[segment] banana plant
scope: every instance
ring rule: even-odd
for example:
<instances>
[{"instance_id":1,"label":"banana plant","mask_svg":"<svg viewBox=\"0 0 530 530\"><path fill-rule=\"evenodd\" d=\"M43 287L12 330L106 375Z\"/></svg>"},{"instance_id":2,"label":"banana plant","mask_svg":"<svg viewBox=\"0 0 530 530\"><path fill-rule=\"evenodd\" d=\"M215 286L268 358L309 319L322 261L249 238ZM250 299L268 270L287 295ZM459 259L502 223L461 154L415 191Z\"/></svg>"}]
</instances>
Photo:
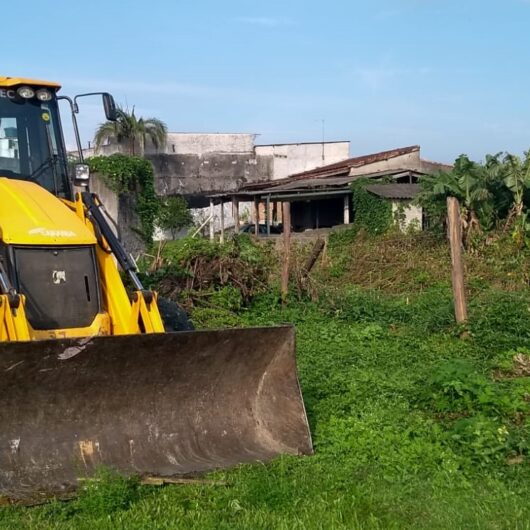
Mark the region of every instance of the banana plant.
<instances>
[{"instance_id":1,"label":"banana plant","mask_svg":"<svg viewBox=\"0 0 530 530\"><path fill-rule=\"evenodd\" d=\"M493 195L490 189L491 177L487 173L484 166L471 161L466 155L461 155L455 162L453 170L433 176L423 178L421 182L423 191L420 195L419 202L425 205L437 200L441 208L445 209L445 199L449 196L457 198L460 202L464 244L466 244L471 233L490 227L492 222L493 214Z\"/></svg>"},{"instance_id":2,"label":"banana plant","mask_svg":"<svg viewBox=\"0 0 530 530\"><path fill-rule=\"evenodd\" d=\"M514 155L508 154L504 157L504 162L506 169L504 181L506 185L513 195L513 202L512 209L510 213L509 221L513 218L518 218L523 214L524 204L524 192L530 188L530 164L529 155L527 152L524 161L519 157Z\"/></svg>"}]
</instances>

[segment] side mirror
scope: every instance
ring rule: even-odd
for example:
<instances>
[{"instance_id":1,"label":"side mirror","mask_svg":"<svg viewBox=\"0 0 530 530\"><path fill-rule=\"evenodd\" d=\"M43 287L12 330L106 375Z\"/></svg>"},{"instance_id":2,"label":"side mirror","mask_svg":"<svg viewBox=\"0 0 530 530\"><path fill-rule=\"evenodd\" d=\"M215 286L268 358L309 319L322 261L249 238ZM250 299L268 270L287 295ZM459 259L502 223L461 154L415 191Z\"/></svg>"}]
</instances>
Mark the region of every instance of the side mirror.
<instances>
[{"instance_id":1,"label":"side mirror","mask_svg":"<svg viewBox=\"0 0 530 530\"><path fill-rule=\"evenodd\" d=\"M82 187L88 186L90 174L89 165L81 163L77 163L74 167L74 185L77 186L84 186Z\"/></svg>"},{"instance_id":2,"label":"side mirror","mask_svg":"<svg viewBox=\"0 0 530 530\"><path fill-rule=\"evenodd\" d=\"M116 105L114 99L112 95L108 93L102 93L102 97L105 114L107 121L117 121L118 116L117 111Z\"/></svg>"}]
</instances>

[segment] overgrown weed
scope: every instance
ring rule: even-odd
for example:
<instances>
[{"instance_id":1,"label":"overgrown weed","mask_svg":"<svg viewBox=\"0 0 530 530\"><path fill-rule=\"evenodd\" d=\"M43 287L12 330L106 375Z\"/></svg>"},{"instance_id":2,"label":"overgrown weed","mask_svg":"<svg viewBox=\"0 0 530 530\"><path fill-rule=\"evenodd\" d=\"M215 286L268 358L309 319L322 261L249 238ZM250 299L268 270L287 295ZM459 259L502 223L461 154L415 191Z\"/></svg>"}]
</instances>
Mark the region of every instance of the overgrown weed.
<instances>
[{"instance_id":1,"label":"overgrown weed","mask_svg":"<svg viewBox=\"0 0 530 530\"><path fill-rule=\"evenodd\" d=\"M365 277L362 271L352 277L353 264L342 272L342 281L323 282L327 271L321 271L319 295L316 300L293 291L288 303L281 307L276 286L259 293L246 304L231 285L208 292L208 302L196 303L191 315L200 325L231 326L273 325L288 322L296 324L300 380L317 452L311 457L283 457L271 463L242 466L213 475L231 483L229 488L205 486L169 486L154 490L111 478L92 483L76 502L29 509L14 508L0 509L1 528L139 528L368 529L529 528L530 463L528 453L530 376L523 370L530 347L530 292L516 289L520 276L504 291L490 287L513 264L491 261L483 288L471 291L467 340L460 339L461 329L453 323L450 287L444 274L431 265L444 250L432 239L420 240L418 249L412 249L415 270L426 270L433 281L418 273L398 279L398 272L405 273L404 265L394 271L391 289L373 288L357 279ZM376 239L354 242L385 256L389 249L379 248ZM402 265L410 258L400 257Z\"/></svg>"}]
</instances>

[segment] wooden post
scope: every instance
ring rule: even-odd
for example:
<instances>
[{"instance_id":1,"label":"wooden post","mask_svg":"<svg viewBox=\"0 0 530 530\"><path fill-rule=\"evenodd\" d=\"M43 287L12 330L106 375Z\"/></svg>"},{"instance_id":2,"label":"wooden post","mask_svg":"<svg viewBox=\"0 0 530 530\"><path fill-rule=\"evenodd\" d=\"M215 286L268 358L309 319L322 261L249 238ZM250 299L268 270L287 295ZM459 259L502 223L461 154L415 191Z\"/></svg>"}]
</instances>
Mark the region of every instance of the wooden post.
<instances>
[{"instance_id":1,"label":"wooden post","mask_svg":"<svg viewBox=\"0 0 530 530\"><path fill-rule=\"evenodd\" d=\"M232 209L234 221L234 231L237 235L240 231L240 226L239 205L239 199L233 196L232 199Z\"/></svg>"},{"instance_id":2,"label":"wooden post","mask_svg":"<svg viewBox=\"0 0 530 530\"><path fill-rule=\"evenodd\" d=\"M343 224L345 224L346 225L350 223L350 219L349 202L350 197L349 194L344 196L343 213Z\"/></svg>"},{"instance_id":3,"label":"wooden post","mask_svg":"<svg viewBox=\"0 0 530 530\"><path fill-rule=\"evenodd\" d=\"M281 292L282 302L285 303L287 299L289 282L290 254L291 224L290 202L286 201L282 204L283 234L283 242L284 246L283 261L281 279Z\"/></svg>"},{"instance_id":4,"label":"wooden post","mask_svg":"<svg viewBox=\"0 0 530 530\"><path fill-rule=\"evenodd\" d=\"M308 276L315 264L318 258L324 249L325 243L324 239L319 238L315 242L312 250L310 254L307 258L304 265L302 272L302 281Z\"/></svg>"},{"instance_id":5,"label":"wooden post","mask_svg":"<svg viewBox=\"0 0 530 530\"><path fill-rule=\"evenodd\" d=\"M220 243L223 244L224 242L224 230L225 226L224 211L224 200L222 197L221 202L220 223Z\"/></svg>"},{"instance_id":6,"label":"wooden post","mask_svg":"<svg viewBox=\"0 0 530 530\"><path fill-rule=\"evenodd\" d=\"M270 236L271 231L270 228L271 223L270 214L270 196L267 196L265 205L265 209L266 227L267 236Z\"/></svg>"},{"instance_id":7,"label":"wooden post","mask_svg":"<svg viewBox=\"0 0 530 530\"><path fill-rule=\"evenodd\" d=\"M210 198L210 214L209 229L209 233L210 241L214 241L214 202L213 198Z\"/></svg>"},{"instance_id":8,"label":"wooden post","mask_svg":"<svg viewBox=\"0 0 530 530\"><path fill-rule=\"evenodd\" d=\"M254 214L255 220L254 218L255 228L255 235L258 236L259 234L259 202L257 198L255 198L254 201Z\"/></svg>"},{"instance_id":9,"label":"wooden post","mask_svg":"<svg viewBox=\"0 0 530 530\"><path fill-rule=\"evenodd\" d=\"M460 214L460 206L458 200L453 197L447 197L448 226L451 254L452 268L452 282L454 301L455 316L457 323L464 323L467 319L467 310L465 294L463 261L462 258L462 234Z\"/></svg>"}]
</instances>

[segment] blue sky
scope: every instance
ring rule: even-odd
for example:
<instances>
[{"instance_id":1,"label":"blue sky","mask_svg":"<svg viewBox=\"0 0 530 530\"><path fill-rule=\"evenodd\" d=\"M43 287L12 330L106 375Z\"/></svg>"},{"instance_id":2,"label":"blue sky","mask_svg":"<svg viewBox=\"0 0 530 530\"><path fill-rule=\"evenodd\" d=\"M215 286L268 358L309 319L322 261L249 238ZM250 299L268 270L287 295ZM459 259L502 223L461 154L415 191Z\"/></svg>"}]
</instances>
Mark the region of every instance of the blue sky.
<instances>
[{"instance_id":1,"label":"blue sky","mask_svg":"<svg viewBox=\"0 0 530 530\"><path fill-rule=\"evenodd\" d=\"M485 153L506 150L517 153L530 148L530 0L384 0L358 1L271 0L263 1L237 0L214 1L196 0L94 0L82 5L74 0L47 2L29 0L9 4L10 25L3 16L1 75L21 75L60 81L68 95L91 90L110 90L121 105L135 106L139 115L163 118L171 131L250 132L259 134L258 144L322 140L322 119L325 119L325 140L350 140L353 155L419 143L426 158L449 162L462 152L480 160ZM80 117L84 145L92 137L95 126L104 119L98 100L85 100Z\"/></svg>"}]
</instances>

